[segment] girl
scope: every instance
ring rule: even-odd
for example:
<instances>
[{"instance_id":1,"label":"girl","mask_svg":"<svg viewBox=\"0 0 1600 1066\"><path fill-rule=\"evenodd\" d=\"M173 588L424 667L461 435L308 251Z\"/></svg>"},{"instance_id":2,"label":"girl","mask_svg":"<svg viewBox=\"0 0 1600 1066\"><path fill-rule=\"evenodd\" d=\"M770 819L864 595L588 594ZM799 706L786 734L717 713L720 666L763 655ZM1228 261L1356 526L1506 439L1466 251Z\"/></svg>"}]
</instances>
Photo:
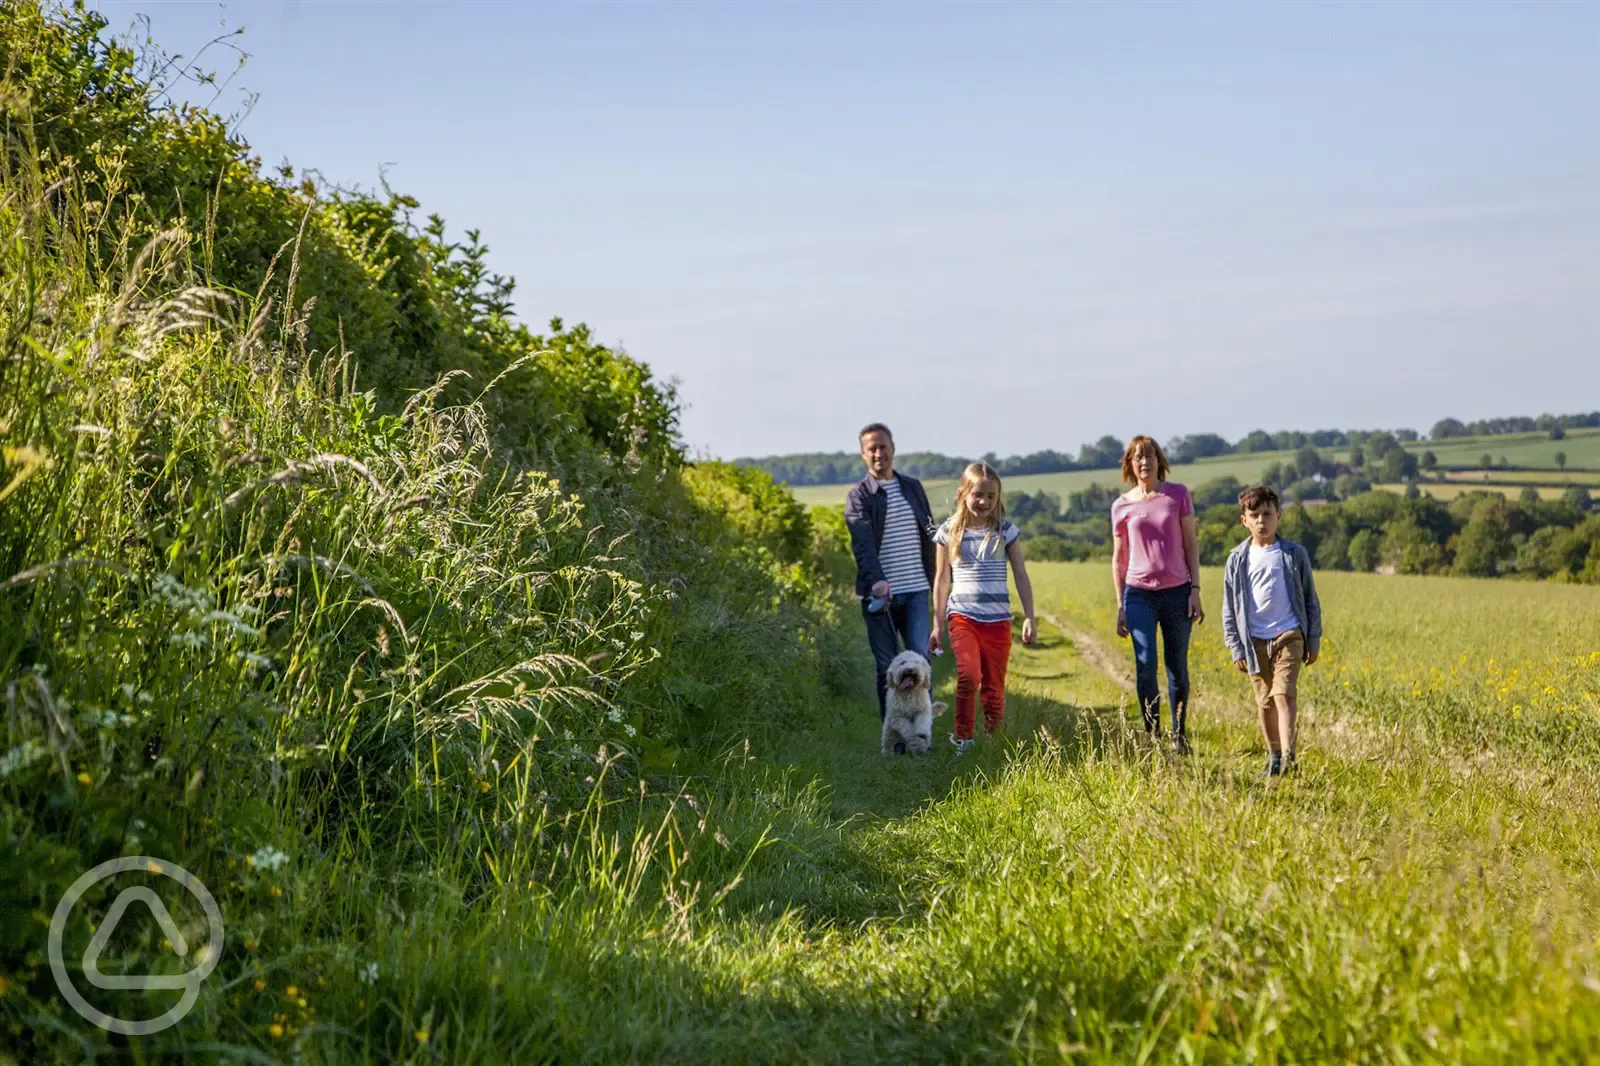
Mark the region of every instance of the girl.
<instances>
[{"instance_id":1,"label":"girl","mask_svg":"<svg viewBox=\"0 0 1600 1066\"><path fill-rule=\"evenodd\" d=\"M1016 526L1005 520L1000 478L990 465L978 461L965 468L957 493L954 514L935 533L936 550L933 628L929 641L930 654L940 651L942 623L947 620L949 641L957 666L955 733L949 738L961 755L974 745L975 704L980 690L986 733L992 735L1003 719L1005 674L1011 645L1012 626L1006 567L1009 559L1024 612L1022 643L1032 645L1036 631L1032 593Z\"/></svg>"},{"instance_id":2,"label":"girl","mask_svg":"<svg viewBox=\"0 0 1600 1066\"><path fill-rule=\"evenodd\" d=\"M1204 621L1198 577L1199 559L1193 503L1186 486L1165 481L1170 467L1159 445L1149 436L1136 436L1128 445L1121 463L1123 482L1134 486L1112 504L1114 585L1118 601L1117 632L1120 637L1132 636L1136 667L1136 685L1147 735L1160 737L1159 692L1157 677L1156 630L1161 630L1176 751L1187 755L1186 714L1189 690L1187 655L1191 624Z\"/></svg>"}]
</instances>

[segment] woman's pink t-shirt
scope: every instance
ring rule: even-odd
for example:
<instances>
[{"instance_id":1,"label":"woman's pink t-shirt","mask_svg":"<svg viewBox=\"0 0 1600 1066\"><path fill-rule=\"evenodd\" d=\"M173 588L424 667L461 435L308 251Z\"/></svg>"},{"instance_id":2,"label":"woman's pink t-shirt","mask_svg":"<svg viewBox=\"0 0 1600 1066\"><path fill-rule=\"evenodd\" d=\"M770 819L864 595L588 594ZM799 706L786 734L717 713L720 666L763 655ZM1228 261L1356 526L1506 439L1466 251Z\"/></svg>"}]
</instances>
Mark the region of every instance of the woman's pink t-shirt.
<instances>
[{"instance_id":1,"label":"woman's pink t-shirt","mask_svg":"<svg viewBox=\"0 0 1600 1066\"><path fill-rule=\"evenodd\" d=\"M1155 496L1140 500L1131 500L1122 495L1113 502L1111 510L1114 535L1126 537L1129 547L1129 563L1125 581L1128 586L1153 590L1176 587L1191 580L1183 543L1181 518L1194 513L1191 497L1185 485L1168 482L1163 485Z\"/></svg>"}]
</instances>

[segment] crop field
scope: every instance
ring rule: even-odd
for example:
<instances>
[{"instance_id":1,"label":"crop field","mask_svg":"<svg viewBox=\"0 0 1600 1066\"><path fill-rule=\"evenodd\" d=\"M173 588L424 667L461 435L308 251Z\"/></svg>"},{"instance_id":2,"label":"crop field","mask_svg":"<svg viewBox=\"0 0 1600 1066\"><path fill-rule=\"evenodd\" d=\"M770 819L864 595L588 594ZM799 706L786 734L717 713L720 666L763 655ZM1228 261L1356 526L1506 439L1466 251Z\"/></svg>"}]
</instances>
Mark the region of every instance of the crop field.
<instances>
[{"instance_id":1,"label":"crop field","mask_svg":"<svg viewBox=\"0 0 1600 1066\"><path fill-rule=\"evenodd\" d=\"M1564 471L1554 470L1461 470L1448 472L1445 476L1449 481L1467 484L1489 482L1507 484L1571 485L1600 486L1600 470L1574 470L1570 468Z\"/></svg>"},{"instance_id":2,"label":"crop field","mask_svg":"<svg viewBox=\"0 0 1600 1066\"><path fill-rule=\"evenodd\" d=\"M1450 501L1468 492L1496 492L1514 500L1520 496L1525 486L1519 485L1452 480L1441 482L1418 482L1420 493L1442 501ZM1566 489L1550 486L1537 486L1536 490L1542 499L1551 500L1561 498ZM1405 493L1407 486L1402 483L1375 484L1374 488L1397 493Z\"/></svg>"}]
</instances>

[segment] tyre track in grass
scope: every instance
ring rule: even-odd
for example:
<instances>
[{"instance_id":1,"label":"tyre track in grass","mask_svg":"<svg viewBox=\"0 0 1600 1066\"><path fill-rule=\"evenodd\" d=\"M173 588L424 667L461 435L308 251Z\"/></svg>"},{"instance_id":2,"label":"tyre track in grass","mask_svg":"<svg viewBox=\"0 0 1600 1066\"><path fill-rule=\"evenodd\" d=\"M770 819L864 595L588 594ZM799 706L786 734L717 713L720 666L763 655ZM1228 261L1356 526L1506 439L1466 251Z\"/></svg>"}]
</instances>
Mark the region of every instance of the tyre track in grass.
<instances>
[{"instance_id":1,"label":"tyre track in grass","mask_svg":"<svg viewBox=\"0 0 1600 1066\"><path fill-rule=\"evenodd\" d=\"M1113 681L1121 689L1130 693L1135 691L1134 679L1123 657L1115 655L1091 634L1057 615L1041 611L1039 616L1051 624L1070 640L1082 660L1098 669Z\"/></svg>"}]
</instances>

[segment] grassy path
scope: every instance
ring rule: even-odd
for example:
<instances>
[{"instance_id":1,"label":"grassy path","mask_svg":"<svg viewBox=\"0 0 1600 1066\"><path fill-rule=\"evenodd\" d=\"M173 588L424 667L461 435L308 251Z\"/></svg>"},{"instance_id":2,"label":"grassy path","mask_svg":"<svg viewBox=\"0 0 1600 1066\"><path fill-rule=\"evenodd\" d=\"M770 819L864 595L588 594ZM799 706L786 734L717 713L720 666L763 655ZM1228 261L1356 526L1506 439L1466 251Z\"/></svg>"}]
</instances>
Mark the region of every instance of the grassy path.
<instances>
[{"instance_id":1,"label":"grassy path","mask_svg":"<svg viewBox=\"0 0 1600 1066\"><path fill-rule=\"evenodd\" d=\"M755 860L721 915L692 938L693 1003L674 992L657 1001L673 1034L650 1053L714 1056L719 1061L1530 1061L1581 1061L1600 1049L1600 985L1596 955L1595 789L1555 754L1519 763L1472 761L1476 734L1437 733L1417 747L1418 730L1440 728L1423 713L1403 718L1370 692L1341 702L1337 652L1305 709L1303 772L1283 782L1261 779L1262 750L1242 681L1216 672L1215 619L1197 640L1196 756L1184 759L1141 743L1131 700L1117 678L1123 653L1096 610L1099 572L1042 566L1036 576L1042 612L1071 628L1045 622L1037 648L1014 647L1005 735L960 759L943 740L950 721L941 718L930 757L885 759L876 753L876 716L866 695L834 721L792 738L750 763L755 787L779 798L778 841ZM942 698L949 699L949 657L935 671Z\"/></svg>"},{"instance_id":2,"label":"grassy path","mask_svg":"<svg viewBox=\"0 0 1600 1066\"><path fill-rule=\"evenodd\" d=\"M452 996L461 1020L496 1019L483 1047L519 1040L560 1062L1590 1062L1600 1053L1600 794L1593 777L1600 706L1595 589L1330 575L1322 592L1332 634L1303 691L1301 773L1267 781L1246 685L1227 667L1214 617L1195 637L1192 758L1144 744L1131 699L1117 679L1127 647L1108 632L1103 568L1055 564L1033 568L1044 623L1036 648L1014 646L1006 730L958 759L939 720L934 751L924 758L881 757L869 677L849 678L850 702L760 751L739 751L694 780L672 830L668 881L616 908L601 877L591 907L575 900L531 919L486 917L477 953L428 949L430 958L468 959L428 988L430 1003ZM940 697L949 699L949 656L935 666ZM622 871L631 852L625 839L613 852ZM499 965L521 979L494 985Z\"/></svg>"}]
</instances>

